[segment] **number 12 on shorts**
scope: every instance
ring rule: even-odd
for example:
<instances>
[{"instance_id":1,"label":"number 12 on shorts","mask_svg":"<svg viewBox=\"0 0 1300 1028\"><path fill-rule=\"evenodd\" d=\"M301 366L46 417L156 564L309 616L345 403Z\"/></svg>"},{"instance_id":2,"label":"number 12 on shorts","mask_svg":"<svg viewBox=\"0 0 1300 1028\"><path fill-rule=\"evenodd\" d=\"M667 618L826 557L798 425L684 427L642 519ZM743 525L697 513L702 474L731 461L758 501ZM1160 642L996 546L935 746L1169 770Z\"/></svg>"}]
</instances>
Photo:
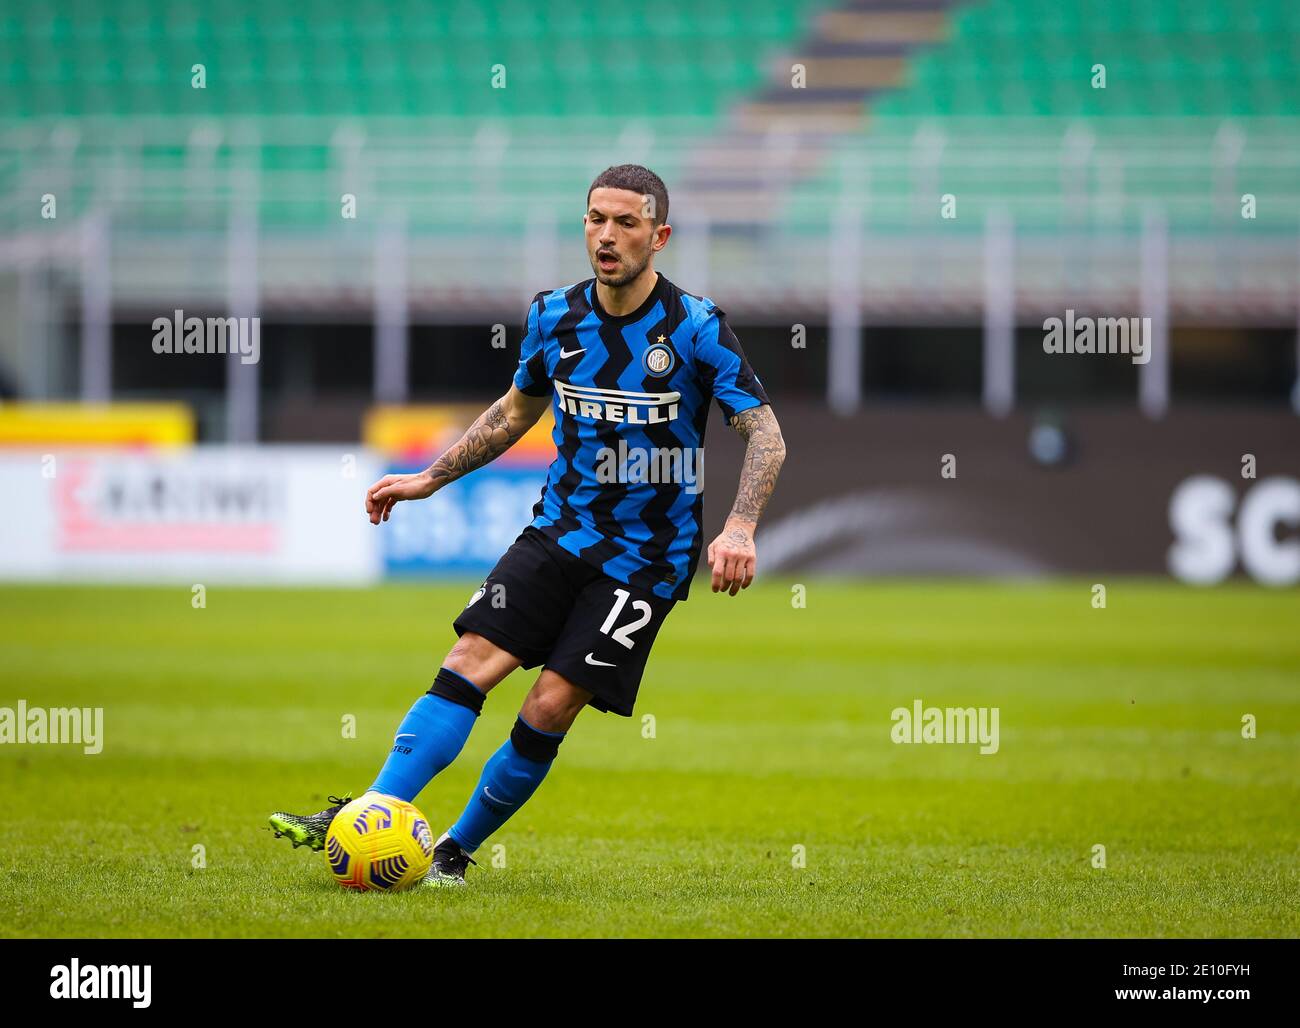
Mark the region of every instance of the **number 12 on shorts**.
<instances>
[{"instance_id":1,"label":"number 12 on shorts","mask_svg":"<svg viewBox=\"0 0 1300 1028\"><path fill-rule=\"evenodd\" d=\"M618 629L611 630L630 597L630 593L623 589L614 589L616 600L600 629L601 634L610 635L613 640L628 649L632 649L634 645L631 635L650 621L653 613L650 603L640 599L632 601L632 609L640 613L641 617Z\"/></svg>"}]
</instances>

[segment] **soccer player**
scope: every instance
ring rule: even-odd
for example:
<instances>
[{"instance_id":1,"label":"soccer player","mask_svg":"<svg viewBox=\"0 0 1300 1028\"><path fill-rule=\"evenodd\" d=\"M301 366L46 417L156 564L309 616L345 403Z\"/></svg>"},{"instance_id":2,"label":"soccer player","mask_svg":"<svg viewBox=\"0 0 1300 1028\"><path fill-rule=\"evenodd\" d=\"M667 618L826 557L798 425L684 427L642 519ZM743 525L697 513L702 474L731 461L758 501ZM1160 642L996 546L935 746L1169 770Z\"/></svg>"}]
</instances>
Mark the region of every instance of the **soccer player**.
<instances>
[{"instance_id":1,"label":"soccer player","mask_svg":"<svg viewBox=\"0 0 1300 1028\"><path fill-rule=\"evenodd\" d=\"M550 769L565 735L585 706L630 717L651 646L673 605L686 597L702 541L702 493L695 487L711 399L747 443L738 492L722 531L707 547L712 589L734 597L753 582L756 566L754 534L784 459L784 441L763 387L714 301L686 293L654 269L654 258L670 240L668 192L658 175L639 165L620 165L603 171L590 186L584 223L592 279L536 295L528 310L519 361L511 388L424 472L385 476L367 490L365 508L374 526L388 520L398 502L422 499L504 453L551 407L557 452L532 518L452 624L459 637L431 684L400 724L386 762L368 790L410 801L459 754L489 692L516 668L542 666L507 739L489 760L460 818L438 839L426 885L462 885L471 854L530 798ZM332 806L310 817L277 812L269 820L277 835L320 850L330 822L347 798L329 797Z\"/></svg>"}]
</instances>

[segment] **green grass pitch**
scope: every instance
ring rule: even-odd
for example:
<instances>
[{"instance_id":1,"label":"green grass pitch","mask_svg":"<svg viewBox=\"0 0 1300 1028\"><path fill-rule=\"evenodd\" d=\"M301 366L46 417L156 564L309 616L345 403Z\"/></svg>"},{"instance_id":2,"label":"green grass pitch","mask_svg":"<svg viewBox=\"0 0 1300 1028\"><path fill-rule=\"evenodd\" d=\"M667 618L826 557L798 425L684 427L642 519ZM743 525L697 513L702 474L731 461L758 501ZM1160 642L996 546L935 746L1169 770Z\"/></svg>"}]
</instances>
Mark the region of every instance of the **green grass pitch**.
<instances>
[{"instance_id":1,"label":"green grass pitch","mask_svg":"<svg viewBox=\"0 0 1300 1028\"><path fill-rule=\"evenodd\" d=\"M89 757L73 746L1 745L0 935L36 936L1295 936L1300 933L1300 593L1239 585L1203 590L1121 579L1109 582L1106 609L1092 608L1090 584L808 583L806 608L792 607L790 582L764 582L736 599L710 594L704 582L670 617L655 648L633 720L584 711L537 796L480 851L469 889L349 895L333 885L322 857L273 839L264 822L271 809L318 810L327 791L363 790L387 752L397 722L430 681L454 636L449 623L475 585L393 585L361 591L208 588L206 609L193 609L190 589L8 587L0 590L0 706L103 706L105 751ZM461 758L416 799L438 834L459 814L487 757L503 740L534 673L517 672L492 694ZM989 756L968 745L895 745L889 712L920 698L926 705L999 708L1000 750ZM1242 738L1243 715L1257 718L1257 739ZM356 717L356 738L343 737L344 716ZM1092 866L1096 845L1105 846L1105 868Z\"/></svg>"}]
</instances>

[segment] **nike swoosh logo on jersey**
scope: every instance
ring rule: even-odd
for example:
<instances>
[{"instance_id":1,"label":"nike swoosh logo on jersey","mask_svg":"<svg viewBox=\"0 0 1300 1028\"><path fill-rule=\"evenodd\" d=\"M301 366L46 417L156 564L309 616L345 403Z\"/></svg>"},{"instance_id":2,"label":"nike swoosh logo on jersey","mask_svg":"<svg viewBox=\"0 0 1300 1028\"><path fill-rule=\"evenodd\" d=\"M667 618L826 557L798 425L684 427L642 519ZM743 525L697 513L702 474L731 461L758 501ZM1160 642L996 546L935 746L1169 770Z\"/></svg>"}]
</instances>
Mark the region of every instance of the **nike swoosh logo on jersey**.
<instances>
[{"instance_id":1,"label":"nike swoosh logo on jersey","mask_svg":"<svg viewBox=\"0 0 1300 1028\"><path fill-rule=\"evenodd\" d=\"M596 666L615 667L616 664L595 659L593 653L588 653L585 658L585 662L590 665Z\"/></svg>"},{"instance_id":2,"label":"nike swoosh logo on jersey","mask_svg":"<svg viewBox=\"0 0 1300 1028\"><path fill-rule=\"evenodd\" d=\"M412 738L416 737L415 733L403 733L395 736L395 739L408 738Z\"/></svg>"},{"instance_id":3,"label":"nike swoosh logo on jersey","mask_svg":"<svg viewBox=\"0 0 1300 1028\"><path fill-rule=\"evenodd\" d=\"M566 358L581 353L586 352L586 348L579 348L571 351L567 351L561 346L560 353L560 358Z\"/></svg>"}]
</instances>

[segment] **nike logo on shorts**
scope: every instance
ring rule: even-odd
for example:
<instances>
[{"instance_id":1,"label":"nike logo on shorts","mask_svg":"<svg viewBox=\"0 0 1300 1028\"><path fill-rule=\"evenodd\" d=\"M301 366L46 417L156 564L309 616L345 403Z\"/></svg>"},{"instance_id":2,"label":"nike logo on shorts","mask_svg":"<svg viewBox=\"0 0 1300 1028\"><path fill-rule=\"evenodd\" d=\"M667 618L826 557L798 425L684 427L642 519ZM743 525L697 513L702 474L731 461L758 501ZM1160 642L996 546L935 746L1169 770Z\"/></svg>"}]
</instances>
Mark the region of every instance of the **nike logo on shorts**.
<instances>
[{"instance_id":1,"label":"nike logo on shorts","mask_svg":"<svg viewBox=\"0 0 1300 1028\"><path fill-rule=\"evenodd\" d=\"M585 658L585 662L590 665L596 666L615 667L616 664L595 659L593 653L588 653Z\"/></svg>"}]
</instances>

